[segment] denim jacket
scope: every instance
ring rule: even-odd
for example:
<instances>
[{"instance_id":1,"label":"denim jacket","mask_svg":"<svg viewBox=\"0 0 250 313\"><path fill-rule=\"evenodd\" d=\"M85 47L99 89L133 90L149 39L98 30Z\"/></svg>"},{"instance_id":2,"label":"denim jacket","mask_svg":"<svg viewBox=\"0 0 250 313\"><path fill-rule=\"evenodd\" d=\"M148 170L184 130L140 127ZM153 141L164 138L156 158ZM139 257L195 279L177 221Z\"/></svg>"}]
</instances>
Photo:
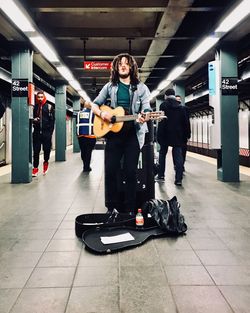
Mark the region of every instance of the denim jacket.
<instances>
[{"instance_id":1,"label":"denim jacket","mask_svg":"<svg viewBox=\"0 0 250 313\"><path fill-rule=\"evenodd\" d=\"M150 96L150 92L148 88L144 83L140 82L133 91L131 85L129 91L130 95L130 99L132 114L137 114L141 112L147 112L151 111L150 100L149 101ZM93 102L98 105L106 104L107 99L110 99L111 102L110 105L113 109L117 107L117 97L118 85L114 85L109 81L102 89L98 95ZM147 123L142 124L135 121L136 131L137 136L140 148L141 149L143 147L145 139L145 135L148 131Z\"/></svg>"}]
</instances>

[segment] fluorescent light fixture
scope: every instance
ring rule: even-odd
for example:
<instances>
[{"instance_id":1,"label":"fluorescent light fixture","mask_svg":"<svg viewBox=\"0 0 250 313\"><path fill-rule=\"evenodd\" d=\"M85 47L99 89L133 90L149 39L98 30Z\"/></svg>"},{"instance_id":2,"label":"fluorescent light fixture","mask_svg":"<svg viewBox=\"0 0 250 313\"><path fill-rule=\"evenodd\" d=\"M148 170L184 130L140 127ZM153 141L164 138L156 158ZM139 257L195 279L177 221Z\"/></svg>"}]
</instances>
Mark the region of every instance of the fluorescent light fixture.
<instances>
[{"instance_id":1,"label":"fluorescent light fixture","mask_svg":"<svg viewBox=\"0 0 250 313\"><path fill-rule=\"evenodd\" d=\"M173 81L179 76L186 70L186 67L184 66L178 66L174 68L170 73L167 78L168 81Z\"/></svg>"},{"instance_id":2,"label":"fluorescent light fixture","mask_svg":"<svg viewBox=\"0 0 250 313\"><path fill-rule=\"evenodd\" d=\"M34 32L35 30L30 21L27 14L24 13L13 0L0 0L0 7L3 11L12 21L21 31L26 32Z\"/></svg>"},{"instance_id":3,"label":"fluorescent light fixture","mask_svg":"<svg viewBox=\"0 0 250 313\"><path fill-rule=\"evenodd\" d=\"M168 85L172 82L167 79L165 79L158 85L157 90L162 90L168 86Z\"/></svg>"},{"instance_id":4,"label":"fluorescent light fixture","mask_svg":"<svg viewBox=\"0 0 250 313\"><path fill-rule=\"evenodd\" d=\"M242 20L250 13L250 5L249 0L243 0L232 12L228 14L228 15L221 23L217 28L215 31L216 32L227 32L233 28L235 26Z\"/></svg>"},{"instance_id":5,"label":"fluorescent light fixture","mask_svg":"<svg viewBox=\"0 0 250 313\"><path fill-rule=\"evenodd\" d=\"M82 90L78 92L81 97L87 101L91 101L91 99L90 99L85 91Z\"/></svg>"},{"instance_id":6,"label":"fluorescent light fixture","mask_svg":"<svg viewBox=\"0 0 250 313\"><path fill-rule=\"evenodd\" d=\"M54 50L46 40L41 36L35 36L33 37L29 37L30 40L37 48L49 62L59 62L59 59L55 51Z\"/></svg>"},{"instance_id":7,"label":"fluorescent light fixture","mask_svg":"<svg viewBox=\"0 0 250 313\"><path fill-rule=\"evenodd\" d=\"M70 80L72 81L69 81L69 83L75 90L80 91L81 91L81 87L78 81L74 80Z\"/></svg>"},{"instance_id":8,"label":"fluorescent light fixture","mask_svg":"<svg viewBox=\"0 0 250 313\"><path fill-rule=\"evenodd\" d=\"M68 81L73 81L74 79L74 78L70 70L65 66L59 66L55 68L57 69L57 71Z\"/></svg>"},{"instance_id":9,"label":"fluorescent light fixture","mask_svg":"<svg viewBox=\"0 0 250 313\"><path fill-rule=\"evenodd\" d=\"M159 90L153 90L150 95L150 100L151 100L159 94Z\"/></svg>"},{"instance_id":10,"label":"fluorescent light fixture","mask_svg":"<svg viewBox=\"0 0 250 313\"><path fill-rule=\"evenodd\" d=\"M191 63L196 61L197 60L204 54L212 47L218 42L219 38L210 36L208 36L190 53L185 61L186 62L191 62Z\"/></svg>"}]
</instances>

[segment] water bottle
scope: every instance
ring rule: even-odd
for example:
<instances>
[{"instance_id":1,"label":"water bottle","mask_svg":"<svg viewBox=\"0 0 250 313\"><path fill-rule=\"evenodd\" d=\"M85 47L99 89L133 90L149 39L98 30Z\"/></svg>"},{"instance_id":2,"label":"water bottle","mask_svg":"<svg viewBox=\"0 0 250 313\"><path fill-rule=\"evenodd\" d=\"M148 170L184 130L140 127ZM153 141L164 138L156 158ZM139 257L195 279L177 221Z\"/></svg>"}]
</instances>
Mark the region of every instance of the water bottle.
<instances>
[{"instance_id":1,"label":"water bottle","mask_svg":"<svg viewBox=\"0 0 250 313\"><path fill-rule=\"evenodd\" d=\"M142 214L142 210L143 209L139 208L137 213L136 216L136 226L141 227L144 225L144 218Z\"/></svg>"}]
</instances>

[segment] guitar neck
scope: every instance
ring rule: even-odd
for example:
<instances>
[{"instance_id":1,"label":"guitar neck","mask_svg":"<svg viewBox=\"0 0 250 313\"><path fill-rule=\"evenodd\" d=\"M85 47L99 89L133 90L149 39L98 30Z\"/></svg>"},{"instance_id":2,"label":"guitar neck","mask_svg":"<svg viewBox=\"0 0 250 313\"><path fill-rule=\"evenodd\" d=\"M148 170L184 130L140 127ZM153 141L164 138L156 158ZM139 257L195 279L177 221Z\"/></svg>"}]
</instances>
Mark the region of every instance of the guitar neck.
<instances>
[{"instance_id":1,"label":"guitar neck","mask_svg":"<svg viewBox=\"0 0 250 313\"><path fill-rule=\"evenodd\" d=\"M123 122L136 120L138 118L138 114L133 114L135 115L128 115L120 116L116 116L116 122Z\"/></svg>"}]
</instances>

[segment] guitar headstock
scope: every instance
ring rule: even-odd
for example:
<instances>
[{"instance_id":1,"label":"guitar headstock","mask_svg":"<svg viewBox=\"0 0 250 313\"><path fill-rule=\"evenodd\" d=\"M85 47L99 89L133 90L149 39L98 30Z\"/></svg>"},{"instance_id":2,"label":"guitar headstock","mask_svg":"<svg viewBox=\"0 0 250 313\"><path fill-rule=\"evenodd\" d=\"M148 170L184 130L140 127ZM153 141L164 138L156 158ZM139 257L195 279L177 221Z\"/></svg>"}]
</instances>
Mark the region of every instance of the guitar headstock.
<instances>
[{"instance_id":1,"label":"guitar headstock","mask_svg":"<svg viewBox=\"0 0 250 313\"><path fill-rule=\"evenodd\" d=\"M150 120L156 120L161 121L163 119L167 118L165 115L164 111L153 111L148 113L149 115Z\"/></svg>"}]
</instances>

